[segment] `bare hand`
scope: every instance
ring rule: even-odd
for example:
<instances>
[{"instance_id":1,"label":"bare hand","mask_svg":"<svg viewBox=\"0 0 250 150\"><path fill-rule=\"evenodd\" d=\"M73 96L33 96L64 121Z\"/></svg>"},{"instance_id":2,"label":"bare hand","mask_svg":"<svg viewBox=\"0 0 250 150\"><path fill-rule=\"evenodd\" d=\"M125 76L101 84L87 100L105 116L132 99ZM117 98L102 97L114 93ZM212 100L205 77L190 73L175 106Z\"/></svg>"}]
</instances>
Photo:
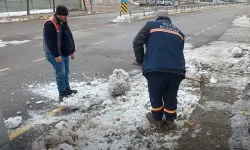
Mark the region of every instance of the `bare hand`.
<instances>
[{"instance_id":1,"label":"bare hand","mask_svg":"<svg viewBox=\"0 0 250 150\"><path fill-rule=\"evenodd\" d=\"M62 60L61 56L57 57L55 59L57 63L61 63L62 61Z\"/></svg>"},{"instance_id":2,"label":"bare hand","mask_svg":"<svg viewBox=\"0 0 250 150\"><path fill-rule=\"evenodd\" d=\"M75 57L74 52L72 55L71 53L71 58L72 60L76 58Z\"/></svg>"}]
</instances>

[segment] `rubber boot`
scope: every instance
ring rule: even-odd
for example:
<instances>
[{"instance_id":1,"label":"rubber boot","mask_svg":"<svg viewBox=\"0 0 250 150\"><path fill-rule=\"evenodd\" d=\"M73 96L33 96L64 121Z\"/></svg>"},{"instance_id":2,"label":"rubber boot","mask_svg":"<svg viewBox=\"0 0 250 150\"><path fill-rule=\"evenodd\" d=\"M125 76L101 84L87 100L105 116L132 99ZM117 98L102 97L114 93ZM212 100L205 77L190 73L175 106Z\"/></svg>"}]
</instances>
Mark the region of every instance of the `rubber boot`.
<instances>
[{"instance_id":1,"label":"rubber boot","mask_svg":"<svg viewBox=\"0 0 250 150\"><path fill-rule=\"evenodd\" d=\"M161 120L155 120L152 114L152 112L148 112L146 115L146 117L150 123L156 125L157 127L161 127L164 126L164 122Z\"/></svg>"}]
</instances>

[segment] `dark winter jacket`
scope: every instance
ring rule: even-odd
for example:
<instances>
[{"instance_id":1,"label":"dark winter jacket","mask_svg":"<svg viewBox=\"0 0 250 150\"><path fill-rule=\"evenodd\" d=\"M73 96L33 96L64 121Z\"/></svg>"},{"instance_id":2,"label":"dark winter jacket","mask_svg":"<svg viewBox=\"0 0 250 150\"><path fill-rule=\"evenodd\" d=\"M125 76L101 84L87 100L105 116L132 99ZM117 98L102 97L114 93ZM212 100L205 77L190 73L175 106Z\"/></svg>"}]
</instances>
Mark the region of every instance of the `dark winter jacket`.
<instances>
[{"instance_id":1,"label":"dark winter jacket","mask_svg":"<svg viewBox=\"0 0 250 150\"><path fill-rule=\"evenodd\" d=\"M141 29L135 38L133 44L134 51L136 60L139 64L143 64L143 73L154 72L154 71L180 74L185 76L185 61L183 52L184 48L184 35L177 27L172 24L170 19L166 18L162 18L155 21L151 21L147 22L145 26ZM144 52L144 44L146 44L146 52Z\"/></svg>"},{"instance_id":2,"label":"dark winter jacket","mask_svg":"<svg viewBox=\"0 0 250 150\"><path fill-rule=\"evenodd\" d=\"M44 38L44 51L46 52L50 52L54 57L63 56L68 56L75 52L75 45L73 37L69 27L68 28L67 22L61 23L57 20L55 16L46 21L46 22L44 25L44 32L43 30Z\"/></svg>"}]
</instances>

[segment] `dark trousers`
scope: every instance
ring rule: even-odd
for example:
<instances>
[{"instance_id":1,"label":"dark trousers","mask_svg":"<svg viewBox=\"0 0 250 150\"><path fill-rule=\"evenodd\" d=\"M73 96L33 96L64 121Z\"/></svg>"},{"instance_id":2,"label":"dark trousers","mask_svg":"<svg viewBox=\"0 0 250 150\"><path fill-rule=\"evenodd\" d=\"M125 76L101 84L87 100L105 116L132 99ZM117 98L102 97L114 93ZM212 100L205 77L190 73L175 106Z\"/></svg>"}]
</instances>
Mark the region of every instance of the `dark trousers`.
<instances>
[{"instance_id":1,"label":"dark trousers","mask_svg":"<svg viewBox=\"0 0 250 150\"><path fill-rule=\"evenodd\" d=\"M162 120L163 114L165 115L166 119L172 120L176 118L177 100L177 95L180 83L184 78L185 77L177 74L161 72L149 72L151 73L146 73L145 76L147 79L148 83L148 87L151 105L152 107L152 112L154 119L158 120Z\"/></svg>"}]
</instances>

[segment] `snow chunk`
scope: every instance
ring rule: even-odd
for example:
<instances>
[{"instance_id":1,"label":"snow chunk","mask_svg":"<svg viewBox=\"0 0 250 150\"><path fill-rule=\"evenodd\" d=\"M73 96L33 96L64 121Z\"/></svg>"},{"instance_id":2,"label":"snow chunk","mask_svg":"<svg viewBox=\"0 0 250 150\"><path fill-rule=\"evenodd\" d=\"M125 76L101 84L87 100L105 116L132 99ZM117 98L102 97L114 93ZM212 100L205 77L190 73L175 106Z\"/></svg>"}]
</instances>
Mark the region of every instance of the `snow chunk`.
<instances>
[{"instance_id":1,"label":"snow chunk","mask_svg":"<svg viewBox=\"0 0 250 150\"><path fill-rule=\"evenodd\" d=\"M241 58L243 55L243 50L242 49L238 47L234 47L231 51L233 57L237 58Z\"/></svg>"},{"instance_id":2,"label":"snow chunk","mask_svg":"<svg viewBox=\"0 0 250 150\"><path fill-rule=\"evenodd\" d=\"M40 104L44 103L44 101L37 101L36 104Z\"/></svg>"},{"instance_id":3,"label":"snow chunk","mask_svg":"<svg viewBox=\"0 0 250 150\"><path fill-rule=\"evenodd\" d=\"M63 121L61 121L61 122L55 125L55 129L53 129L48 133L41 136L34 141L32 145L32 150L38 150L50 148L54 148L61 144L65 143L66 142L69 144L74 144L74 143L78 138L78 136L75 131L72 130L73 127L65 122ZM70 148L70 145L66 145L69 146ZM65 144L64 146L66 146Z\"/></svg>"},{"instance_id":4,"label":"snow chunk","mask_svg":"<svg viewBox=\"0 0 250 150\"><path fill-rule=\"evenodd\" d=\"M210 83L214 84L218 82L217 81L216 79L212 77L210 80Z\"/></svg>"},{"instance_id":5,"label":"snow chunk","mask_svg":"<svg viewBox=\"0 0 250 150\"><path fill-rule=\"evenodd\" d=\"M74 147L65 143L64 143L60 145L59 144L59 149L62 150L75 150Z\"/></svg>"},{"instance_id":6,"label":"snow chunk","mask_svg":"<svg viewBox=\"0 0 250 150\"><path fill-rule=\"evenodd\" d=\"M114 70L112 75L109 78L109 83L108 87L110 95L115 96L124 95L127 90L128 92L131 88L130 78L129 74L125 71L121 69L118 69Z\"/></svg>"},{"instance_id":7,"label":"snow chunk","mask_svg":"<svg viewBox=\"0 0 250 150\"><path fill-rule=\"evenodd\" d=\"M246 16L248 15L245 15L241 16L237 18L233 21L233 25L240 27L250 27L250 19Z\"/></svg>"},{"instance_id":8,"label":"snow chunk","mask_svg":"<svg viewBox=\"0 0 250 150\"><path fill-rule=\"evenodd\" d=\"M5 124L8 129L14 129L20 126L20 125L22 121L22 117L20 116L16 116L18 117L11 117L6 120L5 119Z\"/></svg>"}]
</instances>

